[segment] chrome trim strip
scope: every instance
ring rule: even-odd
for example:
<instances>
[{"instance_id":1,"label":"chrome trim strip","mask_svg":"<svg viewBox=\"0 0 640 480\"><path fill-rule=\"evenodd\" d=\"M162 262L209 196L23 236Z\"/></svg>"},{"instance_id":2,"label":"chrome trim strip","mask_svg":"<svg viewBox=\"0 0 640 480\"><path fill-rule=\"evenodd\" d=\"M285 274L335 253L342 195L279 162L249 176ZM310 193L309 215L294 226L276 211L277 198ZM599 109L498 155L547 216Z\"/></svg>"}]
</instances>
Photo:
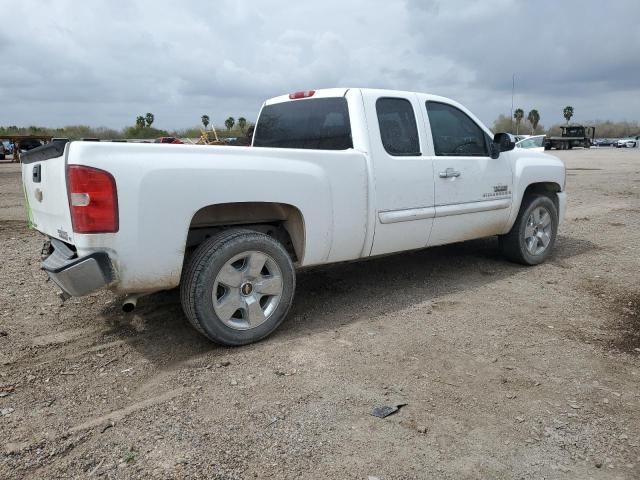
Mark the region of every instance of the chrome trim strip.
<instances>
[{"instance_id":1,"label":"chrome trim strip","mask_svg":"<svg viewBox=\"0 0 640 480\"><path fill-rule=\"evenodd\" d=\"M385 211L378 212L378 217L381 223L386 224L434 218L436 214L436 211L434 207L420 207L416 208Z\"/></svg>"},{"instance_id":2,"label":"chrome trim strip","mask_svg":"<svg viewBox=\"0 0 640 480\"><path fill-rule=\"evenodd\" d=\"M499 199L483 201L479 201L464 203L444 205L440 205L436 206L436 218L473 213L510 208L512 203L511 197Z\"/></svg>"}]
</instances>

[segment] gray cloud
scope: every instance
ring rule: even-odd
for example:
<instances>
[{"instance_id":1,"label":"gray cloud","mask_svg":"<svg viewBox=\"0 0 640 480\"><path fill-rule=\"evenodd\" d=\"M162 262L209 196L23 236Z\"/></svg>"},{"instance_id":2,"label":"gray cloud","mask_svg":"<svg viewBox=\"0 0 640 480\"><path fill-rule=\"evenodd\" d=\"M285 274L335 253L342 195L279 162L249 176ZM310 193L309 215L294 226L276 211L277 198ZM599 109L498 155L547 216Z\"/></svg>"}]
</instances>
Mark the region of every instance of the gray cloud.
<instances>
[{"instance_id":1,"label":"gray cloud","mask_svg":"<svg viewBox=\"0 0 640 480\"><path fill-rule=\"evenodd\" d=\"M544 125L561 121L562 106L574 105L577 120L602 118L638 120L640 114L640 4L635 0L619 0L615 2L486 0L482 2L423 0L390 1L368 0L309 2L225 0L209 4L195 1L77 2L69 0L22 1L4 8L21 21L20 27L0 30L0 55L4 66L0 81L0 124L61 126L76 123L120 127L133 123L136 115L154 111L158 127L177 128L195 125L205 112L220 124L229 114L254 119L263 99L295 90L336 86L365 86L417 90L445 95L463 102L490 125L498 114L510 112L512 73L517 77L516 106L539 109Z\"/></svg>"}]
</instances>

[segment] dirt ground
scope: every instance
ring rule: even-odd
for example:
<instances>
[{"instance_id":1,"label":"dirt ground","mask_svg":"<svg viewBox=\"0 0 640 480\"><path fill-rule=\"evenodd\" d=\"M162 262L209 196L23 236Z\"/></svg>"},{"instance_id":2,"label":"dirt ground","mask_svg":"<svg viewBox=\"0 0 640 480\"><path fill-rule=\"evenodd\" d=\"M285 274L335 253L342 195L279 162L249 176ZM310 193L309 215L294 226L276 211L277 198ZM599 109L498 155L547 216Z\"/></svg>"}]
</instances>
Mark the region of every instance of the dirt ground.
<instances>
[{"instance_id":1,"label":"dirt ground","mask_svg":"<svg viewBox=\"0 0 640 480\"><path fill-rule=\"evenodd\" d=\"M276 334L259 344L231 349L213 346L193 330L184 318L176 291L143 297L135 314L122 314L119 300L107 291L61 304L38 264L43 237L26 227L17 165L0 164L0 469L0 478L116 478L433 479L640 478L640 149L599 149L554 152L568 165L569 207L551 260L533 269L508 263L499 257L496 238L300 272L294 309ZM384 420L370 415L375 406L407 404Z\"/></svg>"}]
</instances>

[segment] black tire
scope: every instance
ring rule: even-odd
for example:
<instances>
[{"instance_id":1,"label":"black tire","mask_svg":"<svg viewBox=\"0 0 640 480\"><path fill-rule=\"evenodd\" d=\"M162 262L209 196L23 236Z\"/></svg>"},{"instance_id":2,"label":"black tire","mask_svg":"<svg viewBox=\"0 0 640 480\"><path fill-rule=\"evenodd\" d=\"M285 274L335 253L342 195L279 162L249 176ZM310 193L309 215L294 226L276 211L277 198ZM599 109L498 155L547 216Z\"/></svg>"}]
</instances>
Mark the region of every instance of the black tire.
<instances>
[{"instance_id":1,"label":"black tire","mask_svg":"<svg viewBox=\"0 0 640 480\"><path fill-rule=\"evenodd\" d=\"M273 332L283 321L291 307L295 290L295 272L290 256L282 245L268 235L253 231L241 229L230 229L222 232L208 239L199 246L184 268L181 283L181 303L186 316L195 329L215 343L230 346L239 346L259 341ZM240 307L233 315L240 313L239 319L232 317L224 321L217 313L214 305L213 290L217 278L224 266L235 257L241 256L245 252L253 252L266 257L281 276L282 292L272 310L259 325L251 328L249 320L247 327L243 329L228 325L233 322L243 322L242 317L244 313ZM248 292L252 293L251 283L247 281L237 289L235 295L245 295L245 284L249 283ZM237 267L237 272L248 272L249 265ZM261 297L257 303L261 306ZM215 291L220 289L219 283Z\"/></svg>"},{"instance_id":2,"label":"black tire","mask_svg":"<svg viewBox=\"0 0 640 480\"><path fill-rule=\"evenodd\" d=\"M551 252L553 248L557 234L558 222L558 212L555 204L552 199L548 196L540 194L532 194L526 196L523 200L521 207L515 222L510 232L499 237L500 248L505 257L511 261L526 265L536 265L544 262ZM548 212L550 216L550 221L551 230L549 234L550 238L548 245L538 254L532 254L528 248L525 239L525 233L529 219L535 210L540 207Z\"/></svg>"}]
</instances>

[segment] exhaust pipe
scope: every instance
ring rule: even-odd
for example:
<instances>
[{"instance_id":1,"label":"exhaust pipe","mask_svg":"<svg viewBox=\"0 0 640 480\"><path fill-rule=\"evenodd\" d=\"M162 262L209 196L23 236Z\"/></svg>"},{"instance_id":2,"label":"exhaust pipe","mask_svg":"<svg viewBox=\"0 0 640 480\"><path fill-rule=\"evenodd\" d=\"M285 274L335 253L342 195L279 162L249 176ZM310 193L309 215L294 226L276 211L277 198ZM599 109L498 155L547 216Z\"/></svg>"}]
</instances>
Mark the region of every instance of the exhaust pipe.
<instances>
[{"instance_id":1,"label":"exhaust pipe","mask_svg":"<svg viewBox=\"0 0 640 480\"><path fill-rule=\"evenodd\" d=\"M139 296L140 295L130 295L125 298L125 299L122 305L122 308L123 312L128 313L132 312L136 307Z\"/></svg>"}]
</instances>

